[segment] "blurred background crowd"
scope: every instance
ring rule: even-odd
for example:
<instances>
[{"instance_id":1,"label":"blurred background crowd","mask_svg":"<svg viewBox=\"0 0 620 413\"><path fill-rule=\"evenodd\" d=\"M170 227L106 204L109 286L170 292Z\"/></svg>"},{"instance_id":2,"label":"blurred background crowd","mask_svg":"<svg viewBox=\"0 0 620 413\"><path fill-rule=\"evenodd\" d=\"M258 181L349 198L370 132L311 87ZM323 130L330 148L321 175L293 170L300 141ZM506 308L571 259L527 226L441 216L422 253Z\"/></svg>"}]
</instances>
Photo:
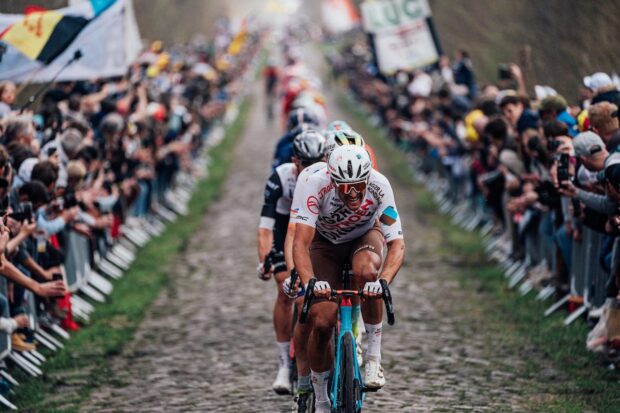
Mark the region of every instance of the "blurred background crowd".
<instances>
[{"instance_id":1,"label":"blurred background crowd","mask_svg":"<svg viewBox=\"0 0 620 413\"><path fill-rule=\"evenodd\" d=\"M579 99L569 102L550 86L536 86L534 90L528 90L520 67L515 63L499 64L496 82L480 84L476 79L475 65L466 50L458 50L453 57L442 55L437 64L424 69L396 72L388 77L380 73L372 47L366 35L359 33L327 54L333 77L344 84L377 125L384 127L393 141L408 153L425 181L444 195L438 199L444 212L451 211L466 229L481 227L489 237L487 248L506 270L512 288L520 282L523 295L538 287L540 299L556 297L557 302L550 312L566 304L572 314L566 323L587 312L593 326L600 320L588 337L588 348L602 352L620 338L615 312L620 282L620 171L620 128L618 114L620 95L617 77L601 72L584 76L581 84L574 85Z\"/></svg>"},{"instance_id":2,"label":"blurred background crowd","mask_svg":"<svg viewBox=\"0 0 620 413\"><path fill-rule=\"evenodd\" d=\"M49 343L36 331L71 331L80 329L73 294L84 287L86 276L80 268L97 268L112 246L133 230L155 234L161 232L167 219L184 211L184 205L170 193L180 177L192 179L204 174L204 165L194 163L213 126L221 119L231 101L239 93L242 78L258 50L259 35L244 28L235 32L224 18L218 22L214 39L198 38L191 42L168 45L156 40L138 56L125 75L111 78L79 81L61 81L46 86L36 105L15 104L19 87L11 81L0 82L0 249L0 315L0 329L11 335L10 350L36 355L36 341ZM112 274L124 268L125 260L108 256L106 263ZM5 395L10 383L0 377L0 389Z\"/></svg>"}]
</instances>

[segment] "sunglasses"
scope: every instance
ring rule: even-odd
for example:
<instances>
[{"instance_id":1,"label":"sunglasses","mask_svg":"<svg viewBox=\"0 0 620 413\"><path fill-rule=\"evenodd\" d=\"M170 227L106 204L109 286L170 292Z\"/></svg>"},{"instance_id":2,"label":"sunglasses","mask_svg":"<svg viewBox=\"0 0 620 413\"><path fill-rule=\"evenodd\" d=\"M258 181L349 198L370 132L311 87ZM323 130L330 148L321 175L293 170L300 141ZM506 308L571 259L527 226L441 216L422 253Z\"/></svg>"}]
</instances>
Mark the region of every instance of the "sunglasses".
<instances>
[{"instance_id":1,"label":"sunglasses","mask_svg":"<svg viewBox=\"0 0 620 413\"><path fill-rule=\"evenodd\" d=\"M359 181L361 182L347 183L336 183L337 188L339 192L345 195L348 195L353 189L358 193L364 192L367 186L367 185L366 181Z\"/></svg>"}]
</instances>

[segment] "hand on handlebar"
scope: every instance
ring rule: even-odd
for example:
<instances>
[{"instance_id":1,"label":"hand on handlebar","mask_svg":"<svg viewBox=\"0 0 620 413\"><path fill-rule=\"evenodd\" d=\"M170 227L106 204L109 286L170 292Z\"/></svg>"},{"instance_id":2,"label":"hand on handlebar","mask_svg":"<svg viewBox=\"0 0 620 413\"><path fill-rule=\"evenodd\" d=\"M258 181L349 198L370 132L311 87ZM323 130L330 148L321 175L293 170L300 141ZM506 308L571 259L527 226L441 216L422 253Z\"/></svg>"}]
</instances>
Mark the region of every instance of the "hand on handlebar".
<instances>
[{"instance_id":1,"label":"hand on handlebar","mask_svg":"<svg viewBox=\"0 0 620 413\"><path fill-rule=\"evenodd\" d=\"M332 291L331 287L327 281L316 281L313 291L314 295L318 298L330 298L331 296L331 291Z\"/></svg>"},{"instance_id":2,"label":"hand on handlebar","mask_svg":"<svg viewBox=\"0 0 620 413\"><path fill-rule=\"evenodd\" d=\"M383 289L381 284L379 280L372 282L367 282L363 288L363 292L365 297L378 297L382 295L383 293Z\"/></svg>"},{"instance_id":3,"label":"hand on handlebar","mask_svg":"<svg viewBox=\"0 0 620 413\"><path fill-rule=\"evenodd\" d=\"M296 280L293 286L291 280L291 275L289 277L285 279L284 284L283 282L282 290L286 296L287 295L290 298L296 298L298 294L300 283L299 278L295 276Z\"/></svg>"},{"instance_id":4,"label":"hand on handlebar","mask_svg":"<svg viewBox=\"0 0 620 413\"><path fill-rule=\"evenodd\" d=\"M271 271L270 273L271 268L265 270L264 265L264 263L260 262L257 267L257 275L259 279L266 281L270 279L271 277Z\"/></svg>"}]
</instances>

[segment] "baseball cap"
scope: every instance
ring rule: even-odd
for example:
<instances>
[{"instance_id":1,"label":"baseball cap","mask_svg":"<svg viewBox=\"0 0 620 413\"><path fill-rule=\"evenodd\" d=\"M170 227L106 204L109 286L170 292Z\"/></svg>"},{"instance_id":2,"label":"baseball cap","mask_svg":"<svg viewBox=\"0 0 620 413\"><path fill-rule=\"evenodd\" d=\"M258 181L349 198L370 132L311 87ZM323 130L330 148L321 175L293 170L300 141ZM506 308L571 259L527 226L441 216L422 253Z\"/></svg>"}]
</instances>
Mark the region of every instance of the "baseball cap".
<instances>
[{"instance_id":1,"label":"baseball cap","mask_svg":"<svg viewBox=\"0 0 620 413\"><path fill-rule=\"evenodd\" d=\"M601 72L597 72L589 76L584 77L583 82L586 87L593 90L596 90L614 83L611 78L607 73Z\"/></svg>"},{"instance_id":2,"label":"baseball cap","mask_svg":"<svg viewBox=\"0 0 620 413\"><path fill-rule=\"evenodd\" d=\"M573 146L575 151L575 155L579 157L589 157L601 151L605 148L605 144L599 135L591 131L587 131L578 134L573 141Z\"/></svg>"},{"instance_id":3,"label":"baseball cap","mask_svg":"<svg viewBox=\"0 0 620 413\"><path fill-rule=\"evenodd\" d=\"M539 111L552 111L560 112L566 109L567 103L565 99L560 95L556 95L550 96L544 98L541 103L539 107Z\"/></svg>"}]
</instances>

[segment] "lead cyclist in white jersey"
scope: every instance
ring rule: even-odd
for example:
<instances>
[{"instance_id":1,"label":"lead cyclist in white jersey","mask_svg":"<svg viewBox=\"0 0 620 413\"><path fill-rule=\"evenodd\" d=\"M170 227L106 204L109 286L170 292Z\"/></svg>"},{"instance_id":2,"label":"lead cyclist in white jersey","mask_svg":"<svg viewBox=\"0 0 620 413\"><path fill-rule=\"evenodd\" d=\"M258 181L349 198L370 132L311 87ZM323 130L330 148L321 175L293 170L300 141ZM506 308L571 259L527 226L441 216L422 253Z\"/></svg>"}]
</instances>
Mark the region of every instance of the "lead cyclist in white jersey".
<instances>
[{"instance_id":1,"label":"lead cyclist in white jersey","mask_svg":"<svg viewBox=\"0 0 620 413\"><path fill-rule=\"evenodd\" d=\"M404 254L404 243L401 224L389 180L372 168L370 157L362 147L347 145L336 148L330 155L326 166L312 175L302 184L298 182L293 198L291 222L297 224L293 246L293 259L302 283L306 285L311 278L317 278L314 294L325 299L316 301L309 313L310 325L308 341L308 355L310 363L312 382L315 392L317 413L329 412L327 384L333 356L328 348L337 319L337 303L328 300L332 288L341 288L342 268L347 261L351 262L354 278L358 286L362 286L369 297L382 294L379 278L383 278L390 283L402 265ZM381 388L385 383L381 362L381 332L383 311L380 300L365 300L361 306L368 342L365 371L365 383L368 388ZM382 267L384 239L389 249Z\"/></svg>"}]
</instances>

